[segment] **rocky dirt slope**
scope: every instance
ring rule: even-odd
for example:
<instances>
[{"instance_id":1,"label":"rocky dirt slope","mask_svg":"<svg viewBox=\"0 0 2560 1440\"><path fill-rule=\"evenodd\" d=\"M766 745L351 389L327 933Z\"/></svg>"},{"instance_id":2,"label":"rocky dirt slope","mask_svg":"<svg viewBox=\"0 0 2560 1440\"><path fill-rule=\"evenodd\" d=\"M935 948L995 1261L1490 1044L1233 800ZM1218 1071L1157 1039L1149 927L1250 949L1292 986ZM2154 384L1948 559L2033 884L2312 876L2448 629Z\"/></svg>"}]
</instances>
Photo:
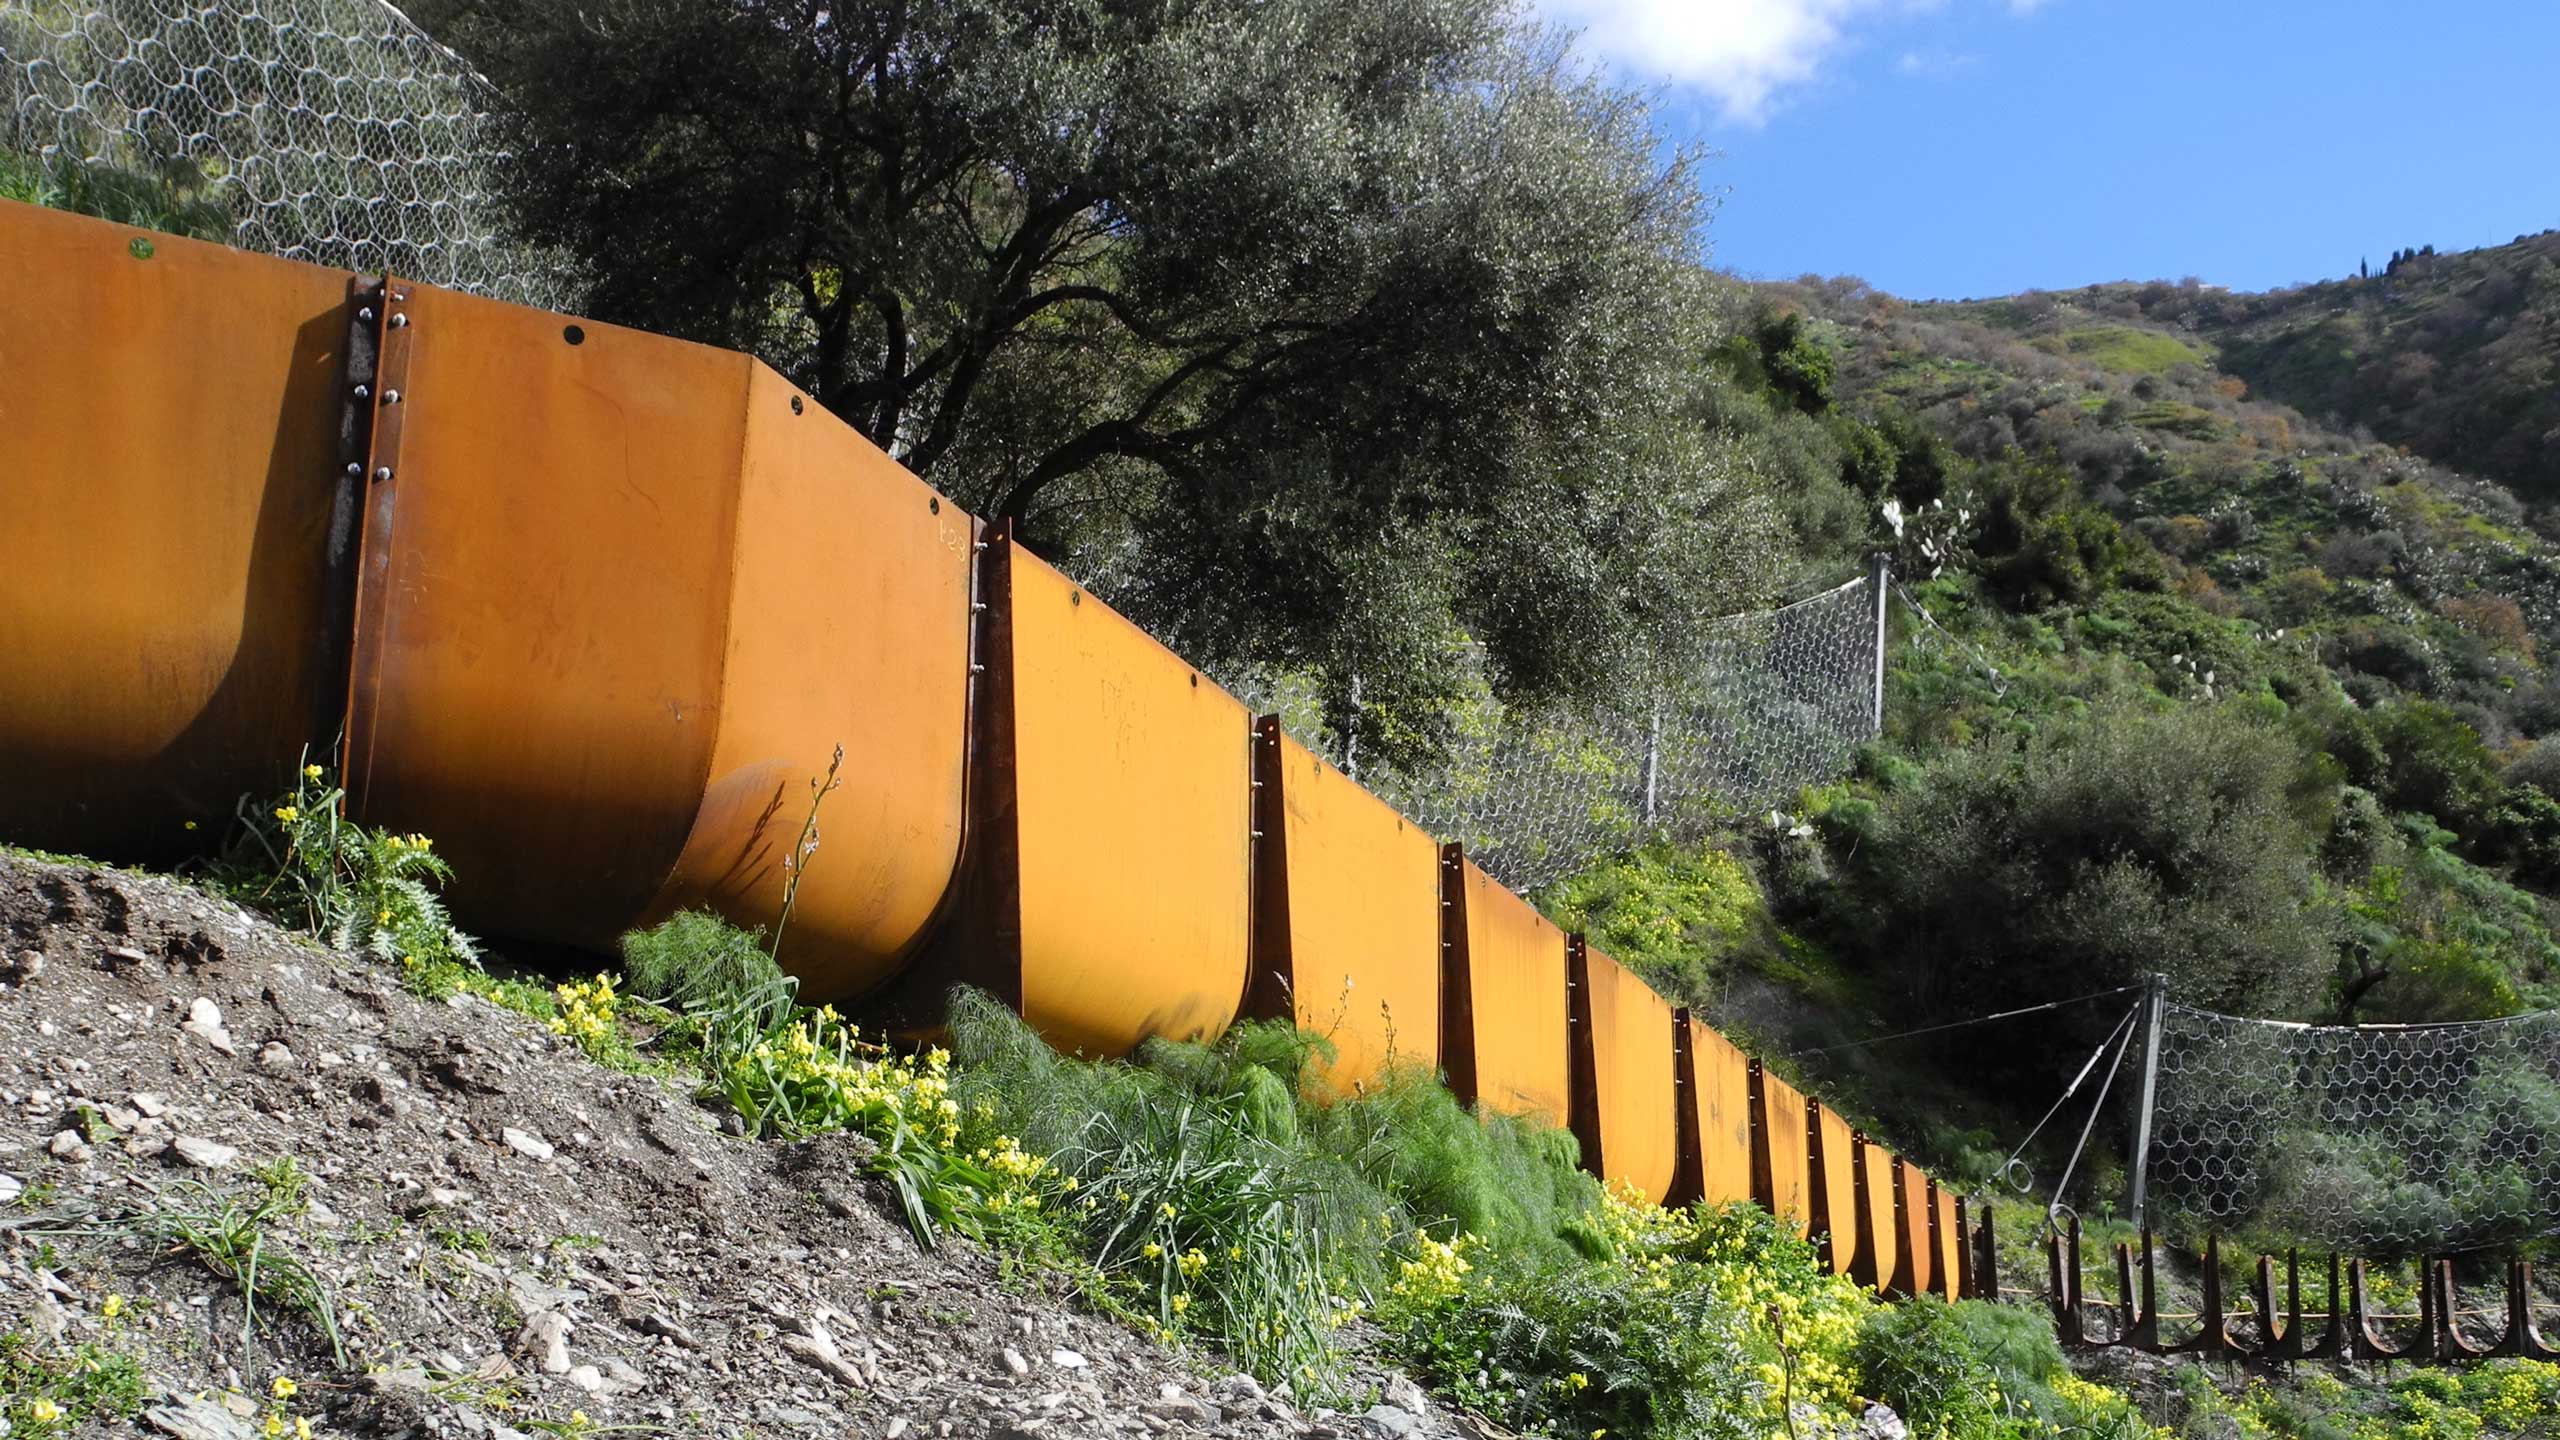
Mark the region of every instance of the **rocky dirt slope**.
<instances>
[{"instance_id":1,"label":"rocky dirt slope","mask_svg":"<svg viewBox=\"0 0 2560 1440\"><path fill-rule=\"evenodd\" d=\"M675 1082L612 1073L533 1022L470 997L427 1003L374 962L330 953L181 882L0 856L0 1332L20 1386L93 1359L92 1376L139 1375L140 1413L75 1432L247 1438L310 1423L318 1435L1007 1436L1428 1437L1490 1431L1429 1406L1406 1380L1379 1370L1357 1416L1310 1407L1152 1344L959 1240L924 1254L860 1177L863 1143L848 1137L787 1146L740 1139ZM20 1434L61 1432L63 1420L19 1420ZM244 1314L250 1275L264 1298Z\"/></svg>"}]
</instances>

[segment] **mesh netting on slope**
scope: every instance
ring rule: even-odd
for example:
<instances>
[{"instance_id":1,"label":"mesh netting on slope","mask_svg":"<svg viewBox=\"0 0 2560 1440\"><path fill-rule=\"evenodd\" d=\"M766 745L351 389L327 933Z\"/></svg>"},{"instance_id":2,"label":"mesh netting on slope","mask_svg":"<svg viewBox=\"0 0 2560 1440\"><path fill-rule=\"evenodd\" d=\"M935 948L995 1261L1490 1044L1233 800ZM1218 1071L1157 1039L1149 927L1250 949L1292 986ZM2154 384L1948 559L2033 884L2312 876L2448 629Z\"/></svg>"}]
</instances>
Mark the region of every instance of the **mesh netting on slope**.
<instances>
[{"instance_id":1,"label":"mesh netting on slope","mask_svg":"<svg viewBox=\"0 0 2560 1440\"><path fill-rule=\"evenodd\" d=\"M2560 1011L2471 1024L2337 1028L2238 1018L2172 1004L2164 1009L2149 1184L2156 1212L2197 1230L2257 1226L2329 1248L2377 1254L2471 1250L2560 1233Z\"/></svg>"},{"instance_id":2,"label":"mesh netting on slope","mask_svg":"<svg viewBox=\"0 0 2560 1440\"><path fill-rule=\"evenodd\" d=\"M1803 786L1837 777L1875 729L1877 631L1874 589L1861 579L1780 609L1702 623L1681 648L1661 658L1654 691L1604 707L1517 713L1488 700L1461 717L1461 740L1445 764L1412 772L1360 763L1356 736L1333 737L1316 748L1434 835L1466 844L1470 857L1515 891L1545 885L1654 834L1691 839L1740 814L1789 803ZM1292 710L1285 689L1248 678L1229 686L1258 709Z\"/></svg>"},{"instance_id":3,"label":"mesh netting on slope","mask_svg":"<svg viewBox=\"0 0 2560 1440\"><path fill-rule=\"evenodd\" d=\"M0 0L0 148L45 161L111 168L215 201L230 218L232 244L267 253L366 273L395 272L427 282L554 309L573 303L574 291L562 269L505 245L502 209L488 175L495 153L491 87L397 10L376 0L84 0Z\"/></svg>"}]
</instances>

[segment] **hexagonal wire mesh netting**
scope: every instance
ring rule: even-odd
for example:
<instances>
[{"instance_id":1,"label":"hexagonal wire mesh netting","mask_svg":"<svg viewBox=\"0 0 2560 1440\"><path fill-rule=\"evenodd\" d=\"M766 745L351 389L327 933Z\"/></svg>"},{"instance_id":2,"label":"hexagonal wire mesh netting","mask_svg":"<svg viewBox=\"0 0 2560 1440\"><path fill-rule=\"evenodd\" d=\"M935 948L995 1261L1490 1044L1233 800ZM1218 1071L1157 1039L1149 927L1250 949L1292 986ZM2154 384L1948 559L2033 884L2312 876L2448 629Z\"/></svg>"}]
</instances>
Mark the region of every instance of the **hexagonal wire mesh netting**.
<instances>
[{"instance_id":1,"label":"hexagonal wire mesh netting","mask_svg":"<svg viewBox=\"0 0 2560 1440\"><path fill-rule=\"evenodd\" d=\"M2322 1027L2238 1018L2172 1004L2164 1007L2149 1182L2153 1205L2172 1224L2203 1230L2265 1229L2329 1248L2376 1254L2466 1251L2560 1233L2560 1011L2485 1022L2426 1026Z\"/></svg>"},{"instance_id":2,"label":"hexagonal wire mesh netting","mask_svg":"<svg viewBox=\"0 0 2560 1440\"><path fill-rule=\"evenodd\" d=\"M490 85L391 6L372 0L88 0L0 0L0 161L18 156L22 183L51 188L112 183L144 209L177 212L202 222L161 227L217 232L239 247L365 273L390 272L488 296L556 308L573 306L577 289L566 267L506 243L505 211L489 179L497 151Z\"/></svg>"},{"instance_id":3,"label":"hexagonal wire mesh netting","mask_svg":"<svg viewBox=\"0 0 2560 1440\"><path fill-rule=\"evenodd\" d=\"M1330 759L1435 836L1465 843L1470 857L1505 885L1524 890L1551 883L1652 835L1691 839L1762 807L1790 804L1802 786L1836 778L1876 729L1877 597L1871 581L1854 580L1786 607L1702 621L1675 653L1656 657L1659 685L1599 706L1531 713L1509 710L1487 698L1461 714L1459 742L1444 764L1412 771L1360 764L1355 734L1313 743ZM1247 703L1296 719L1290 687L1250 676L1221 678ZM1289 726L1294 735L1317 733L1311 724Z\"/></svg>"}]
</instances>

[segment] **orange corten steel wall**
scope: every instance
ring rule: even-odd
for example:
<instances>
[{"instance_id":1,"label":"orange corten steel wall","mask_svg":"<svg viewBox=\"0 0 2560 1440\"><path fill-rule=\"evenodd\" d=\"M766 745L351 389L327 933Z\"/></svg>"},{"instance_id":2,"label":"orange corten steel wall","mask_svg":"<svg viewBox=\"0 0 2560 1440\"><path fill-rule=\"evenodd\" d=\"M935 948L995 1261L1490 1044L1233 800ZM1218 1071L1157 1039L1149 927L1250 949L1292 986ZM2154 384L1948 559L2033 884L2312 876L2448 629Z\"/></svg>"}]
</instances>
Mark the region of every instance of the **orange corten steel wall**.
<instances>
[{"instance_id":1,"label":"orange corten steel wall","mask_svg":"<svg viewBox=\"0 0 2560 1440\"><path fill-rule=\"evenodd\" d=\"M1929 1182L1918 1166L1906 1160L1894 1160L1899 1225L1898 1248L1906 1260L1909 1294L1926 1294L1934 1288L1936 1268L1936 1247L1929 1233Z\"/></svg>"},{"instance_id":2,"label":"orange corten steel wall","mask_svg":"<svg viewBox=\"0 0 2560 1440\"><path fill-rule=\"evenodd\" d=\"M393 280L385 315L374 435L386 479L350 485L340 435L355 277L0 201L0 254L45 285L0 288L0 418L11 444L0 566L2 833L18 840L142 859L183 848L183 821L218 819L241 793L271 787L344 709L346 781L364 819L434 834L459 871L456 908L476 928L597 948L675 907L707 903L750 925L771 919L814 778L846 748L783 954L814 998L855 997L898 975L923 936L969 909L949 894L968 802L1003 831L974 845L971 902L1002 893L1001 911L909 985L937 985L1001 950L1004 993L1058 1044L1110 1054L1149 1034L1211 1035L1245 996L1254 889L1251 731L1243 707L1053 570L1000 539L990 554L1003 596L983 654L1002 715L970 714L974 521L746 356ZM1472 1100L1562 1124L1575 1112L1563 935L1526 904L1276 733L1283 835L1274 860L1300 1020L1342 1011L1343 1079L1374 1073L1391 1022L1404 1053L1442 1061ZM1668 1007L1597 955L1585 991L1602 1167L1659 1196L1679 1170ZM1757 1162L1776 1208L1802 1224L1808 1203L1802 1096L1766 1076L1754 1157L1746 1061L1714 1031L1692 1026L1698 1182L1709 1200L1743 1198ZM1922 1257L1930 1200L1894 1235L1891 1170L1865 1145L1874 1233L1834 1247L1949 1274L1947 1233ZM566 887L524 854L574 857L582 883ZM342 489L362 502L333 549L330 508ZM1853 1190L1840 1175L1825 1200L1839 1230Z\"/></svg>"},{"instance_id":3,"label":"orange corten steel wall","mask_svg":"<svg viewBox=\"0 0 2560 1440\"><path fill-rule=\"evenodd\" d=\"M1568 1122L1566 935L1526 902L1492 880L1451 846L1443 851L1444 896L1462 920L1451 940L1444 989L1443 1060L1461 1099L1495 1111L1534 1116L1560 1127Z\"/></svg>"},{"instance_id":4,"label":"orange corten steel wall","mask_svg":"<svg viewBox=\"0 0 2560 1440\"><path fill-rule=\"evenodd\" d=\"M1863 1240L1857 1221L1855 1193L1859 1148L1849 1123L1826 1107L1818 1118L1822 1129L1826 1205L1831 1243L1831 1267L1834 1273L1849 1273Z\"/></svg>"},{"instance_id":5,"label":"orange corten steel wall","mask_svg":"<svg viewBox=\"0 0 2560 1440\"><path fill-rule=\"evenodd\" d=\"M1933 1183L1930 1188L1936 1221L1936 1273L1938 1293L1950 1300L1964 1298L1959 1294L1960 1258L1963 1230L1958 1214L1955 1193Z\"/></svg>"},{"instance_id":6,"label":"orange corten steel wall","mask_svg":"<svg viewBox=\"0 0 2560 1440\"><path fill-rule=\"evenodd\" d=\"M709 781L687 843L650 913L707 904L752 925L780 915L786 874L780 862L798 839L816 779L839 743L848 757L819 807L820 849L805 868L779 958L801 977L808 999L851 998L877 985L924 931L949 884L961 842L969 670L969 607L975 521L761 364L750 370L723 692Z\"/></svg>"},{"instance_id":7,"label":"orange corten steel wall","mask_svg":"<svg viewBox=\"0 0 2560 1440\"><path fill-rule=\"evenodd\" d=\"M1220 1034L1236 1015L1246 983L1250 896L1251 718L1246 708L1128 621L1019 546L1009 546L1012 764L1018 853L1020 1008L1035 1028L1061 1048L1119 1055L1149 1036L1198 1037Z\"/></svg>"},{"instance_id":8,"label":"orange corten steel wall","mask_svg":"<svg viewBox=\"0 0 2560 1440\"><path fill-rule=\"evenodd\" d=\"M1588 1036L1576 1036L1576 1044L1587 1043L1593 1094L1586 1110L1594 1133L1585 1137L1585 1162L1611 1183L1627 1185L1648 1203L1660 1203L1669 1192L1680 1163L1672 1008L1635 976L1605 954L1583 944L1575 980L1584 1001L1574 1009L1588 1017Z\"/></svg>"},{"instance_id":9,"label":"orange corten steel wall","mask_svg":"<svg viewBox=\"0 0 2560 1440\"><path fill-rule=\"evenodd\" d=\"M1287 1018L1331 1040L1337 1054L1317 1082L1338 1094L1373 1080L1390 1059L1432 1070L1438 1066L1441 986L1439 846L1430 836L1281 730L1276 717L1264 717L1257 726L1258 830L1254 968L1247 1006L1257 1017Z\"/></svg>"},{"instance_id":10,"label":"orange corten steel wall","mask_svg":"<svg viewBox=\"0 0 2560 1440\"><path fill-rule=\"evenodd\" d=\"M1768 1204L1773 1213L1793 1222L1800 1232L1810 1227L1807 1118L1804 1096L1777 1076L1764 1072L1762 1077L1765 1112L1760 1136L1766 1148L1772 1192Z\"/></svg>"},{"instance_id":11,"label":"orange corten steel wall","mask_svg":"<svg viewBox=\"0 0 2560 1440\"><path fill-rule=\"evenodd\" d=\"M1867 1223L1862 1230L1866 1253L1874 1259L1874 1285L1881 1290L1895 1275L1899 1254L1898 1231L1893 1201L1893 1157L1880 1145L1868 1140L1859 1145L1860 1164L1869 1200Z\"/></svg>"},{"instance_id":12,"label":"orange corten steel wall","mask_svg":"<svg viewBox=\"0 0 2560 1440\"><path fill-rule=\"evenodd\" d=\"M0 200L0 829L16 842L127 860L171 858L217 830L243 793L280 789L334 694L322 650L327 529L341 467L336 440L350 311L348 275Z\"/></svg>"},{"instance_id":13,"label":"orange corten steel wall","mask_svg":"<svg viewBox=\"0 0 2560 1440\"><path fill-rule=\"evenodd\" d=\"M1689 1031L1695 1081L1692 1097L1699 1135L1702 1197L1708 1203L1732 1203L1753 1199L1748 1059L1720 1033L1692 1019Z\"/></svg>"},{"instance_id":14,"label":"orange corten steel wall","mask_svg":"<svg viewBox=\"0 0 2560 1440\"><path fill-rule=\"evenodd\" d=\"M836 744L849 758L821 813L822 848L798 897L783 956L814 999L856 996L890 975L933 918L959 853L967 687L971 521L763 366L732 353L411 284L395 286L383 384L400 384L396 452L375 456L394 478L370 487L346 736L348 789L364 819L435 835L457 867L456 907L483 928L603 949L625 928L685 904L711 904L752 925L778 913L786 859ZM576 856L578 886L521 856Z\"/></svg>"}]
</instances>

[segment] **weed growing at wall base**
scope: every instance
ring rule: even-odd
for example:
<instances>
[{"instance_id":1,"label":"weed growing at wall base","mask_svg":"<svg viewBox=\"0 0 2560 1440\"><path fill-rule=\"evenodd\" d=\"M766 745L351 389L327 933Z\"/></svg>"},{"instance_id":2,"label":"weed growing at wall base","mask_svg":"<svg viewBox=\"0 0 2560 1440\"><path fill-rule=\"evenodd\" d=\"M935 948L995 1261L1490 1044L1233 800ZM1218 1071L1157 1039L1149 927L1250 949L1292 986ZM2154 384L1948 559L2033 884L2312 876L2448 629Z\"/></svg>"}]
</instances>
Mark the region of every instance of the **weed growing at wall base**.
<instances>
[{"instance_id":1,"label":"weed growing at wall base","mask_svg":"<svg viewBox=\"0 0 2560 1440\"><path fill-rule=\"evenodd\" d=\"M334 947L369 953L413 971L449 963L468 965L476 960L476 946L449 918L437 893L452 875L426 836L390 832L358 824L345 815L346 794L318 763L304 763L297 772L293 789L280 799L264 803L244 798L239 808L237 832L213 874L216 882L239 900L315 934Z\"/></svg>"}]
</instances>

